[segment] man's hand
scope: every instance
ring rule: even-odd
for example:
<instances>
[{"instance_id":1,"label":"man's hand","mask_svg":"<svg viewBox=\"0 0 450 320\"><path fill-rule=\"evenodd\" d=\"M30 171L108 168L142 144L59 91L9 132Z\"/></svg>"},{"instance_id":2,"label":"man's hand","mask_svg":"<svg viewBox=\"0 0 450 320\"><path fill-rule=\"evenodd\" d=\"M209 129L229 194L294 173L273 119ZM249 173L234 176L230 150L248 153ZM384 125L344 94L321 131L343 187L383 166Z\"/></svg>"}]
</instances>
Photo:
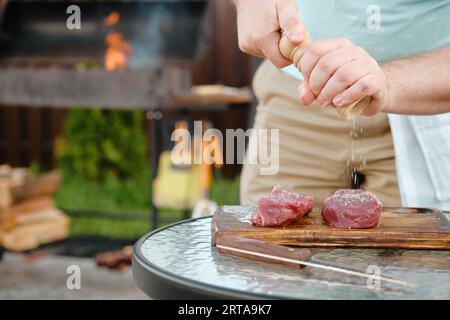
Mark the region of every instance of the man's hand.
<instances>
[{"instance_id":1,"label":"man's hand","mask_svg":"<svg viewBox=\"0 0 450 320\"><path fill-rule=\"evenodd\" d=\"M346 38L338 38L340 39L321 40L314 42L306 51L301 61L301 65L300 69L305 79L304 83L299 88L301 102L305 105L309 105L312 101L316 100L319 105L324 106L332 104L336 106L345 106L357 101L367 96L373 96L372 102L363 113L366 115L373 115L383 110L386 106L388 98L388 88L386 78L382 70L376 61L363 49L355 45Z\"/></svg>"},{"instance_id":2,"label":"man's hand","mask_svg":"<svg viewBox=\"0 0 450 320\"><path fill-rule=\"evenodd\" d=\"M284 58L279 50L280 34L280 30L283 30L285 34L293 45L300 45L304 38L304 31L303 26L299 18L295 0L234 0L237 8L238 20L238 31L239 45L240 49L246 53L266 58L270 60L276 67L281 68L289 65L292 63Z\"/></svg>"}]
</instances>

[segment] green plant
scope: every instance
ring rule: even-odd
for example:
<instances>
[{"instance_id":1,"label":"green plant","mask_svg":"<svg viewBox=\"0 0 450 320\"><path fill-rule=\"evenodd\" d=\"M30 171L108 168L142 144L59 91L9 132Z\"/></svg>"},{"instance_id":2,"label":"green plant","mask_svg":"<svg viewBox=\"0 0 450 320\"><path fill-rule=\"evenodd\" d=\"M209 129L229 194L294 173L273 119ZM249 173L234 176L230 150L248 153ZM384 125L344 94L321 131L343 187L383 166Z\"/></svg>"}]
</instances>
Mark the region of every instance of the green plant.
<instances>
[{"instance_id":1,"label":"green plant","mask_svg":"<svg viewBox=\"0 0 450 320\"><path fill-rule=\"evenodd\" d=\"M149 212L150 198L149 189L150 173L139 178L123 182L110 180L101 182L86 181L79 177L73 176L66 176L61 187L56 196L56 203L59 208L92 211L98 211L118 213L129 212L141 215L149 221L143 221L124 220L105 218L99 218L94 216L76 217L71 217L71 235L89 235L106 236L114 238L137 238L149 231L150 211ZM212 199L220 205L232 205L237 203L239 187L239 179L229 180L225 178L222 182L214 181L211 192ZM182 211L161 208L160 213L161 219L182 219Z\"/></svg>"},{"instance_id":2,"label":"green plant","mask_svg":"<svg viewBox=\"0 0 450 320\"><path fill-rule=\"evenodd\" d=\"M128 212L141 215L148 220L138 221L91 216L71 217L71 235L91 235L106 236L116 238L136 238L141 236L149 230L150 186L151 176L146 155L146 142L142 124L142 113L137 111L104 111L97 109L70 109L66 115L64 126L64 134L56 143L56 153L59 165L64 177L63 183L55 198L58 207L64 209L110 212ZM239 179L231 180L215 181L211 191L211 197L220 204L235 204L238 197ZM169 218L174 220L182 218L182 212L178 210L160 209L160 217Z\"/></svg>"},{"instance_id":3,"label":"green plant","mask_svg":"<svg viewBox=\"0 0 450 320\"><path fill-rule=\"evenodd\" d=\"M67 175L64 178L63 183L55 198L58 207L69 209L93 211L118 212L141 212L145 213L149 211L150 203L150 175L145 174L141 177L124 181L113 180L111 179L102 182L88 181L80 177Z\"/></svg>"},{"instance_id":4,"label":"green plant","mask_svg":"<svg viewBox=\"0 0 450 320\"><path fill-rule=\"evenodd\" d=\"M121 180L133 179L142 176L143 173L147 172L146 145L142 124L142 113L138 111L106 110L93 109L70 109L65 117L64 130L64 136L56 142L56 155L64 176L78 176L90 181Z\"/></svg>"}]
</instances>

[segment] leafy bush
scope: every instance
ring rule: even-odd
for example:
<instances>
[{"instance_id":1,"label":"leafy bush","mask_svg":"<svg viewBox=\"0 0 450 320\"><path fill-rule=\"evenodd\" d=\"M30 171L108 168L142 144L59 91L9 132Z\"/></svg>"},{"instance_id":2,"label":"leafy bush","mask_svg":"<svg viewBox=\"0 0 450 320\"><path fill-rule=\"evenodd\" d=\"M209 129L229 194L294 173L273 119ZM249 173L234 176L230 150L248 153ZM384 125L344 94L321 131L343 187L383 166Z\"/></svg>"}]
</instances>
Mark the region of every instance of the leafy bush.
<instances>
[{"instance_id":1,"label":"leafy bush","mask_svg":"<svg viewBox=\"0 0 450 320\"><path fill-rule=\"evenodd\" d=\"M146 143L142 125L142 113L138 111L106 110L94 109L70 109L66 115L64 126L64 137L59 139L56 144L56 154L61 168L65 176L76 176L91 181L120 180L135 179L148 171L146 155Z\"/></svg>"}]
</instances>

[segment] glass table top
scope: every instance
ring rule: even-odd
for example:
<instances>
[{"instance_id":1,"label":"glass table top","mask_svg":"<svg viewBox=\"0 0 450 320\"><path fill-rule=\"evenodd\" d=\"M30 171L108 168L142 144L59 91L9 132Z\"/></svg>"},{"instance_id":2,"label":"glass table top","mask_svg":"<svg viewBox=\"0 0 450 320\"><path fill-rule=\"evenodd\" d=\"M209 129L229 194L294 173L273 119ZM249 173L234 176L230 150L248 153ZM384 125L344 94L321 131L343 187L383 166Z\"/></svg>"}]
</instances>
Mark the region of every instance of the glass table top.
<instances>
[{"instance_id":1,"label":"glass table top","mask_svg":"<svg viewBox=\"0 0 450 320\"><path fill-rule=\"evenodd\" d=\"M226 291L227 289L242 291L249 295L262 296L269 298L314 299L450 299L450 251L404 250L357 249L312 249L312 256L309 261L316 263L335 266L358 271L379 270L381 276L406 281L416 285L411 287L381 281L379 285L373 281L368 284L367 279L310 267L298 269L280 265L264 263L219 253L211 244L211 217L184 222L161 229L147 236L139 249L144 258L144 262L157 267L170 275L174 275L190 282L213 287ZM233 206L226 209L233 210Z\"/></svg>"}]
</instances>

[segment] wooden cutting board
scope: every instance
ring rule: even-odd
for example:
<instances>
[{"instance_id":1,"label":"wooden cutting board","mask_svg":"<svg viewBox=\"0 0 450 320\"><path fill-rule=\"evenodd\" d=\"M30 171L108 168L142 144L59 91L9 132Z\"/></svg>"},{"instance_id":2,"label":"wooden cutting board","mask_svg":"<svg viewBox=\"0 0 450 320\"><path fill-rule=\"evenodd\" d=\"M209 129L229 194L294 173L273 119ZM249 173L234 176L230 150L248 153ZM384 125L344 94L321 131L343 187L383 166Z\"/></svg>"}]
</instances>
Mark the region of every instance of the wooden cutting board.
<instances>
[{"instance_id":1,"label":"wooden cutting board","mask_svg":"<svg viewBox=\"0 0 450 320\"><path fill-rule=\"evenodd\" d=\"M251 238L277 244L310 247L358 247L396 249L429 249L450 250L450 222L441 211L435 209L399 208L384 208L379 228L369 229L339 229L331 227L325 224L319 211L315 210L295 223L286 227L272 228L256 227L251 224L250 217L256 208L249 206L224 206L217 210L212 221L212 239L213 245L220 237L233 236Z\"/></svg>"}]
</instances>

